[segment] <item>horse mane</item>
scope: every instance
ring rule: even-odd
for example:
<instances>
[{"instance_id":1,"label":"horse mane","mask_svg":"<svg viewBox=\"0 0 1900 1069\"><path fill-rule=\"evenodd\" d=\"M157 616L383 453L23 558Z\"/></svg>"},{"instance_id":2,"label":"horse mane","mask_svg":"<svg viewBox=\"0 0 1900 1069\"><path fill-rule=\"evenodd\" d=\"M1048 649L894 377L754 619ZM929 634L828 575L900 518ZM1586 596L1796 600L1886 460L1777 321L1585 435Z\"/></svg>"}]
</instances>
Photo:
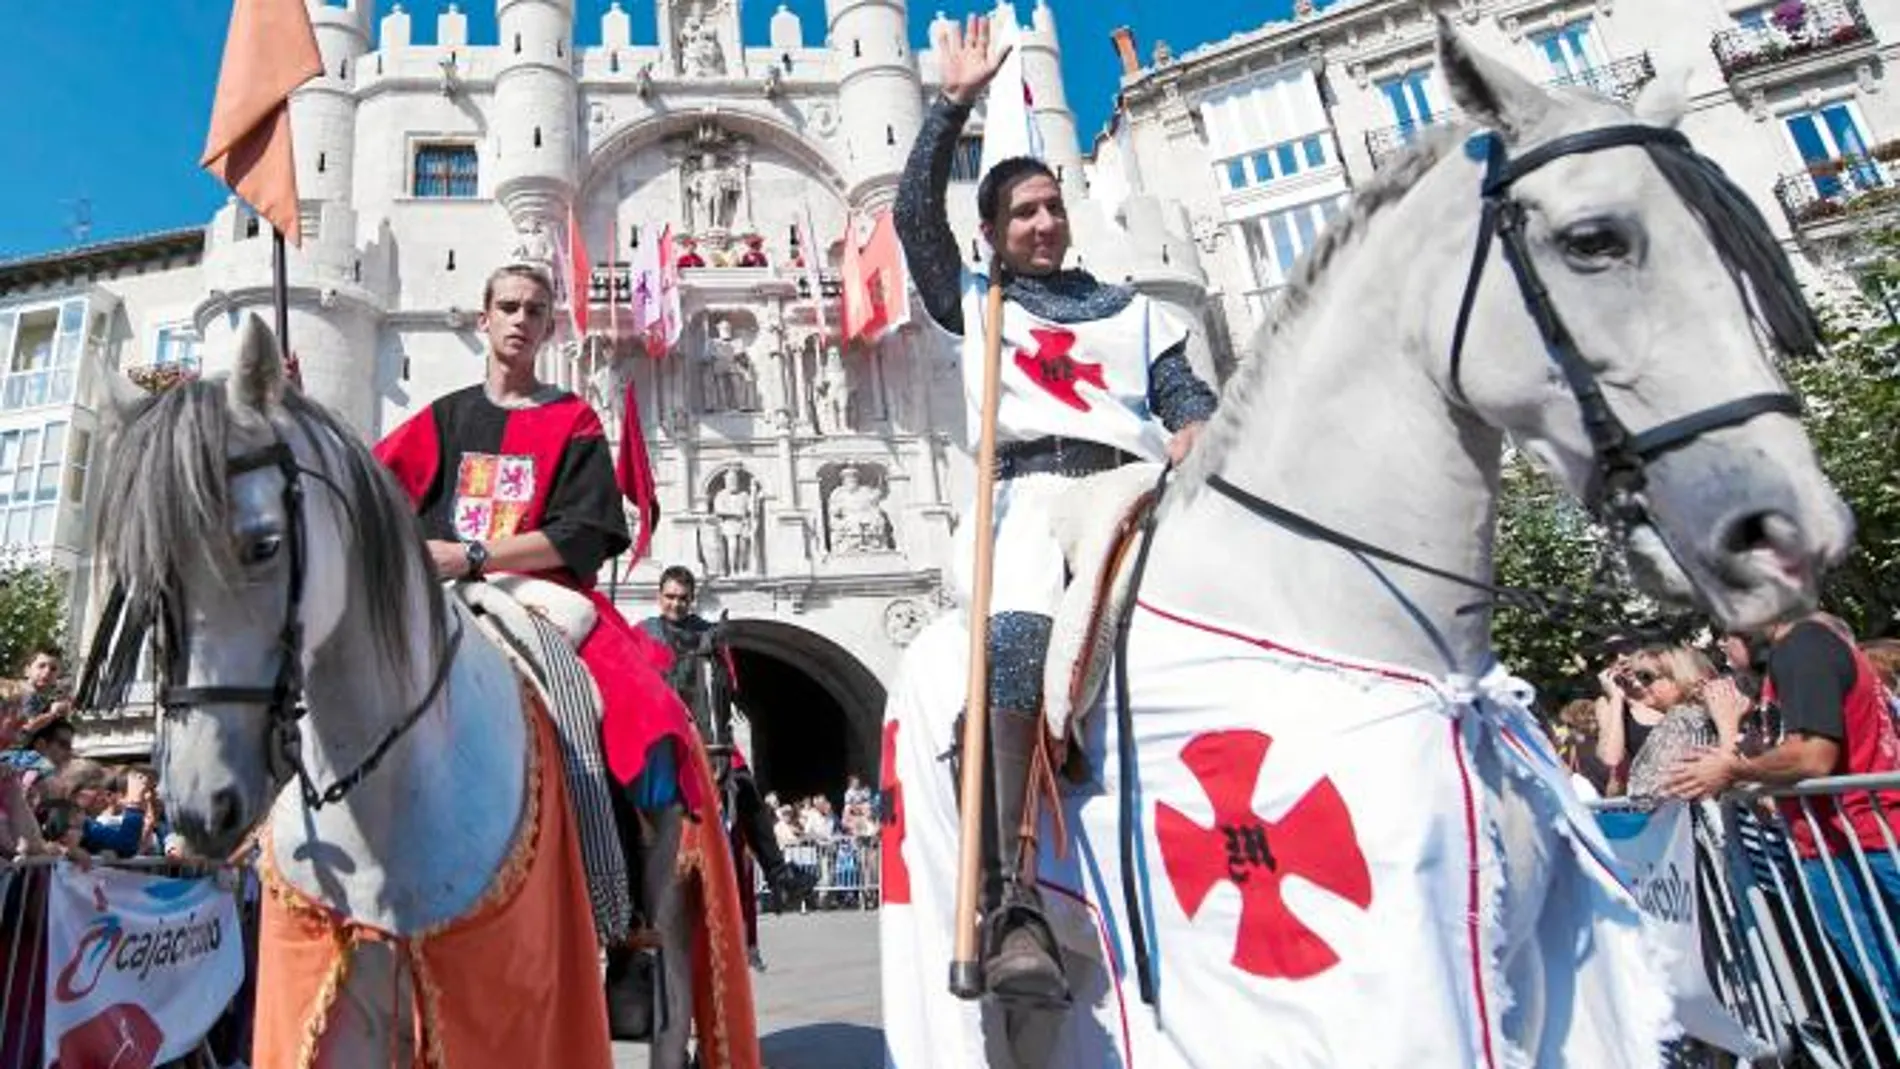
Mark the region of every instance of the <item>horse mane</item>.
<instances>
[{"instance_id":1,"label":"horse mane","mask_svg":"<svg viewBox=\"0 0 1900 1069\"><path fill-rule=\"evenodd\" d=\"M1376 172L1371 180L1352 191L1346 210L1323 229L1315 244L1300 258L1265 323L1256 330L1248 344L1253 359L1242 362L1224 388L1217 411L1181 470L1182 481L1195 485L1211 472L1240 438L1241 427L1271 369L1281 359L1295 352L1304 339L1307 316L1339 255L1360 238L1374 219L1401 199L1450 152L1462 144L1472 129L1464 123L1430 128Z\"/></svg>"},{"instance_id":2,"label":"horse mane","mask_svg":"<svg viewBox=\"0 0 1900 1069\"><path fill-rule=\"evenodd\" d=\"M193 555L225 584L243 573L227 532L231 503L226 461L235 438L256 436L258 425L232 413L222 377L209 381L184 381L131 411L110 449L100 511L97 543L111 575L127 598L125 635L137 636L158 619L165 603L177 605L180 569ZM431 651L443 648L448 626L441 598L435 596L420 526L411 501L352 430L321 406L292 389L282 398L282 410L315 448L319 478L305 480L305 496L341 492L348 499L338 503L357 537L351 556L358 566L369 625L389 668L402 677L415 663L405 624L411 596L420 593L427 608Z\"/></svg>"}]
</instances>

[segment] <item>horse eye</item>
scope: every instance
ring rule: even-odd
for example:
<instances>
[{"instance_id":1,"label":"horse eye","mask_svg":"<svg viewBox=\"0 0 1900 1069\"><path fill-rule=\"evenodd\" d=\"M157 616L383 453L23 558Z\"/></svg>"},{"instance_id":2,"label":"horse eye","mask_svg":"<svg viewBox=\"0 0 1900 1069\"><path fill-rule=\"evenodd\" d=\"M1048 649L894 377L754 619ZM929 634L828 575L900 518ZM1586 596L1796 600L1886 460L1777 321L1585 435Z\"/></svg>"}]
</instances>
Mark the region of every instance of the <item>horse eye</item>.
<instances>
[{"instance_id":1,"label":"horse eye","mask_svg":"<svg viewBox=\"0 0 1900 1069\"><path fill-rule=\"evenodd\" d=\"M277 535L265 535L254 539L245 546L241 555L242 563L246 565L256 565L265 563L275 558L281 548L282 538Z\"/></svg>"},{"instance_id":2,"label":"horse eye","mask_svg":"<svg viewBox=\"0 0 1900 1069\"><path fill-rule=\"evenodd\" d=\"M1563 230L1558 237L1565 256L1575 261L1590 262L1599 267L1607 265L1606 261L1620 260L1630 256L1631 243L1622 230L1612 223L1596 220L1576 224Z\"/></svg>"}]
</instances>

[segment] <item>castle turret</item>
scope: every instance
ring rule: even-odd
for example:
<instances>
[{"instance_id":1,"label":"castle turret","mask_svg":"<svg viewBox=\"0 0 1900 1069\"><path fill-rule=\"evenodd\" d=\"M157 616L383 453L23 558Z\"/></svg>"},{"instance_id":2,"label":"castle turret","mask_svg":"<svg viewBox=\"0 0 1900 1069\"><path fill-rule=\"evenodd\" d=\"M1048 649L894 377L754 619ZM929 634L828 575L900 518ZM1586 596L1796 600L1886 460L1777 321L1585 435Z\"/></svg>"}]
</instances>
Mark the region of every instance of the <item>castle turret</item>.
<instances>
[{"instance_id":1,"label":"castle turret","mask_svg":"<svg viewBox=\"0 0 1900 1069\"><path fill-rule=\"evenodd\" d=\"M297 90L291 97L291 121L294 137L299 199L305 202L347 202L352 198L357 107L353 86L358 62L370 49L374 0L349 0L342 6L333 6L321 0L306 0L323 66L323 73Z\"/></svg>"},{"instance_id":2,"label":"castle turret","mask_svg":"<svg viewBox=\"0 0 1900 1069\"><path fill-rule=\"evenodd\" d=\"M853 209L877 210L894 200L898 177L922 123L922 89L916 61L907 36L907 9L903 0L827 0L828 42L838 80L838 111L843 123L848 198Z\"/></svg>"},{"instance_id":3,"label":"castle turret","mask_svg":"<svg viewBox=\"0 0 1900 1069\"><path fill-rule=\"evenodd\" d=\"M550 243L560 234L576 182L578 163L578 91L572 57L572 0L497 0L498 63L492 112L495 193L519 231L526 233L539 227Z\"/></svg>"},{"instance_id":4,"label":"castle turret","mask_svg":"<svg viewBox=\"0 0 1900 1069\"><path fill-rule=\"evenodd\" d=\"M1058 171L1065 198L1078 201L1085 195L1086 185L1076 118L1067 101L1061 70L1061 53L1053 12L1045 0L1037 0L1030 24L1022 29L1020 39L1022 66L1038 128L1043 138L1045 162Z\"/></svg>"}]
</instances>

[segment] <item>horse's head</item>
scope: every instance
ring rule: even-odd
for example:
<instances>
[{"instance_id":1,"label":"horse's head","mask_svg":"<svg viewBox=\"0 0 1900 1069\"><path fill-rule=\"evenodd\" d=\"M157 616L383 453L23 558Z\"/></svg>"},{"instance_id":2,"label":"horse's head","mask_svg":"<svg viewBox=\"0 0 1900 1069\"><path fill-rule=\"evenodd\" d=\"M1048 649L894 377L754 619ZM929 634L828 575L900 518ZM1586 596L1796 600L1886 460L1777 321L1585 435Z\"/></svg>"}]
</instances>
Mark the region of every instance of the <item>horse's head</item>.
<instances>
[{"instance_id":1,"label":"horse's head","mask_svg":"<svg viewBox=\"0 0 1900 1069\"><path fill-rule=\"evenodd\" d=\"M261 817L299 760L292 725L302 706L304 673L316 654L343 633L367 629L399 660L404 643L399 594L371 599L364 590L408 588L421 571L421 548L399 494L347 428L287 386L276 339L252 316L237 331L234 371L226 377L180 384L153 399L119 402L99 527L99 550L117 587L127 593L128 636L154 624L161 681L157 758L161 787L177 829L200 854L222 857ZM394 549L364 545L360 532L384 532Z\"/></svg>"},{"instance_id":2,"label":"horse's head","mask_svg":"<svg viewBox=\"0 0 1900 1069\"><path fill-rule=\"evenodd\" d=\"M1475 213L1486 190L1493 237L1475 291L1467 281L1474 248L1460 236L1457 267L1422 283L1438 310L1421 348L1444 391L1533 454L1614 527L1625 528L1632 567L1645 589L1673 600L1698 599L1728 629L1751 629L1813 605L1821 574L1847 551L1852 518L1821 473L1772 358L1815 351L1817 327L1767 223L1744 195L1672 130L1684 107L1680 92L1658 78L1629 110L1588 93L1547 92L1473 49L1440 20L1441 67L1456 101L1486 132L1468 135L1460 160L1429 175L1437 196L1462 202L1461 219Z\"/></svg>"}]
</instances>

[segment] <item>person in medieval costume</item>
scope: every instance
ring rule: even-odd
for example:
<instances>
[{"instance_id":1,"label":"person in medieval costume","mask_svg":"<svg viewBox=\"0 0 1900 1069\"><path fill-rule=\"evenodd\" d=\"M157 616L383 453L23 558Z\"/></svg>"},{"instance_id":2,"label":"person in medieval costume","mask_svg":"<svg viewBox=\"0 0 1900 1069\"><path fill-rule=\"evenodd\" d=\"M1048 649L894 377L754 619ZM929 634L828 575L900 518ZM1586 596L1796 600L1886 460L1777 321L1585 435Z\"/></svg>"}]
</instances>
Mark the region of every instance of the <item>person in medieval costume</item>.
<instances>
[{"instance_id":1,"label":"person in medieval costume","mask_svg":"<svg viewBox=\"0 0 1900 1069\"><path fill-rule=\"evenodd\" d=\"M666 655L649 636L630 625L594 584L602 565L632 544L604 428L589 403L568 391L540 382L534 374L536 355L555 329L552 283L539 268L513 263L488 278L478 322L489 346L485 381L442 396L379 443L374 453L414 501L437 573L442 579L477 580L494 573L526 574L577 591L592 603L598 620L577 651L599 688L602 707L602 744L608 769L619 787L616 803L623 847L632 856L642 849L629 826L683 806L687 813L703 812L714 801L683 768L693 755L689 713L652 665ZM625 972L615 967L626 948L609 948L609 981ZM627 857L629 873L644 871L639 856Z\"/></svg>"},{"instance_id":2,"label":"person in medieval costume","mask_svg":"<svg viewBox=\"0 0 1900 1069\"><path fill-rule=\"evenodd\" d=\"M696 578L690 569L676 565L664 569L659 582L658 614L641 621L640 628L659 642L668 656L655 664L692 714L704 740L726 735L730 727L715 723L717 710L705 707L711 699L699 686L694 672L701 656L712 655L726 676L727 694L737 695L738 683L730 651L722 642L716 649L702 650L702 644L717 626L693 611L696 594ZM786 861L774 835L775 814L765 806L745 756L732 738L722 739L731 748L727 768L734 811L728 815L739 835L763 869L780 905L800 900L811 891L816 878Z\"/></svg>"},{"instance_id":3,"label":"person in medieval costume","mask_svg":"<svg viewBox=\"0 0 1900 1069\"><path fill-rule=\"evenodd\" d=\"M984 980L988 993L1008 1001L1059 1006L1070 1000L1055 941L1041 907L1020 828L1041 714L1043 665L1066 578L1065 560L1050 521L1070 480L1139 460L1182 459L1216 406L1217 396L1193 373L1186 356L1188 328L1143 296L1062 265L1071 243L1068 218L1057 176L1040 160L1019 156L999 162L979 182L977 205L982 235L995 251L1005 297L993 531L958 531L965 584L976 537L995 539L992 615L988 621L990 778L984 848ZM894 207L894 219L913 278L930 316L949 333L963 337L966 395L975 413L983 392L984 298L990 278L965 270L944 204L952 159L969 112L1001 66L1005 54L991 55L988 20L973 16L965 33L952 26L936 43L943 84L909 158Z\"/></svg>"}]
</instances>

